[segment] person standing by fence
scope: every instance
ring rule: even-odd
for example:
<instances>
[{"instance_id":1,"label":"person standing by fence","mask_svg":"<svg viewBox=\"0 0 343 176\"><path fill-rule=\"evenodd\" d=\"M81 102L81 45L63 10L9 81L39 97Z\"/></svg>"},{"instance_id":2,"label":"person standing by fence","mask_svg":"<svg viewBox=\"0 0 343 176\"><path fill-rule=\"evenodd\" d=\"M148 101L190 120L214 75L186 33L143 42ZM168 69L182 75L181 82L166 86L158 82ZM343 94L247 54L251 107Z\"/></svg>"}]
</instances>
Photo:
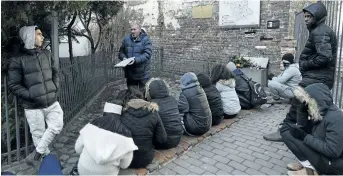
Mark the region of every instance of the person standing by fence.
<instances>
[{"instance_id":1,"label":"person standing by fence","mask_svg":"<svg viewBox=\"0 0 343 176\"><path fill-rule=\"evenodd\" d=\"M59 88L59 83L58 66L56 61L48 50L41 49L44 38L40 29L35 26L25 26L20 29L19 34L24 44L19 55L11 59L8 72L8 85L10 90L19 98L21 106L24 108L26 118L29 125L35 147L35 151L26 158L26 163L38 171L42 158L50 153L48 146L57 134L59 134L63 127L63 111L57 99L57 92ZM45 123L49 126L46 130Z\"/></svg>"},{"instance_id":2,"label":"person standing by fence","mask_svg":"<svg viewBox=\"0 0 343 176\"><path fill-rule=\"evenodd\" d=\"M119 59L124 60L128 58L134 57L134 60L127 65L124 69L128 87L133 85L138 86L140 90L145 87L145 83L149 80L151 67L152 44L145 30L141 29L140 25L134 22L131 26L131 34L124 37L122 44L119 51Z\"/></svg>"},{"instance_id":3,"label":"person standing by fence","mask_svg":"<svg viewBox=\"0 0 343 176\"><path fill-rule=\"evenodd\" d=\"M303 9L306 24L309 31L309 37L304 49L301 53L299 63L302 80L299 84L303 88L315 83L322 83L332 89L334 82L334 76L336 63L337 47L337 42L335 33L325 22L327 15L327 11L325 5L319 1ZM308 113L304 105L296 99L292 99L291 105L290 109L285 118L284 123L293 123L304 129L306 128L308 121ZM277 131L277 132L263 136L265 140L276 141L282 141L280 130ZM283 125L281 131L288 131L289 127L287 125Z\"/></svg>"}]
</instances>

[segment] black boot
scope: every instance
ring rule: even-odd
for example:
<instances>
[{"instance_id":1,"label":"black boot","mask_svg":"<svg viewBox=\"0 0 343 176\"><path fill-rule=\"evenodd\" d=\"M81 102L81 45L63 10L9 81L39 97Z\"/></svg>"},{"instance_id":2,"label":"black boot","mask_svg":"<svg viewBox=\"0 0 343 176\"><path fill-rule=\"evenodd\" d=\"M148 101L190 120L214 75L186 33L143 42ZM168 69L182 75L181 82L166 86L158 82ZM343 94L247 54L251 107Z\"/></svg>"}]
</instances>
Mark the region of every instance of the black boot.
<instances>
[{"instance_id":1,"label":"black boot","mask_svg":"<svg viewBox=\"0 0 343 176\"><path fill-rule=\"evenodd\" d=\"M280 132L280 130L279 128L276 132L269 134L263 136L264 139L268 141L279 142L283 142L282 139Z\"/></svg>"}]
</instances>

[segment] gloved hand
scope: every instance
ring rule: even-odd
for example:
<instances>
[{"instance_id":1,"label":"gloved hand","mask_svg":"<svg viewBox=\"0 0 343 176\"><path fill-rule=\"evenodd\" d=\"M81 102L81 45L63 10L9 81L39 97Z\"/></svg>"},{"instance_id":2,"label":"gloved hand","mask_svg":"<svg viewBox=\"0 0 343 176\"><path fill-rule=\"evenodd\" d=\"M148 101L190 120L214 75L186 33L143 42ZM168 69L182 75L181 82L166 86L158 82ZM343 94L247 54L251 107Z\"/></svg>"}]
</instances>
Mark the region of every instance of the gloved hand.
<instances>
[{"instance_id":1,"label":"gloved hand","mask_svg":"<svg viewBox=\"0 0 343 176\"><path fill-rule=\"evenodd\" d=\"M290 127L290 132L292 136L302 141L303 141L307 134L306 132L296 125L289 125Z\"/></svg>"}]
</instances>

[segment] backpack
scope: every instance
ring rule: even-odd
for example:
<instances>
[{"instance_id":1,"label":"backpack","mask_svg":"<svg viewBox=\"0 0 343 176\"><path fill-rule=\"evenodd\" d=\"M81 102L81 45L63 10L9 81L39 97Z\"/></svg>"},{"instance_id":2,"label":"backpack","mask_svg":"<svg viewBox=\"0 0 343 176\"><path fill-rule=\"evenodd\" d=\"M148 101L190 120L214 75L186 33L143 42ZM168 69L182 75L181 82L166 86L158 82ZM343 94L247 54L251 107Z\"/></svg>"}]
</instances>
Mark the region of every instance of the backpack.
<instances>
[{"instance_id":1,"label":"backpack","mask_svg":"<svg viewBox=\"0 0 343 176\"><path fill-rule=\"evenodd\" d=\"M261 84L254 81L250 78L246 77L246 75L242 75L241 77L248 83L250 90L251 95L250 98L250 102L253 107L259 106L264 104L267 103L267 95L264 90L263 86Z\"/></svg>"}]
</instances>

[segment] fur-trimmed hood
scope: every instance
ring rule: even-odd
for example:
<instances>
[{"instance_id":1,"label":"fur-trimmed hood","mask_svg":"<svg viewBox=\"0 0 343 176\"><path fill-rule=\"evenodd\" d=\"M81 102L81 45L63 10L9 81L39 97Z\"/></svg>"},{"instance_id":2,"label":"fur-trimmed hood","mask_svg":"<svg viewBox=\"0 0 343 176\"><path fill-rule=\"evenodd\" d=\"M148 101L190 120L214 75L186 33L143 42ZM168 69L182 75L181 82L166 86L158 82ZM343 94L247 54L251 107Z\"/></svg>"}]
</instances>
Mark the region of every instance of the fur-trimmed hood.
<instances>
[{"instance_id":1,"label":"fur-trimmed hood","mask_svg":"<svg viewBox=\"0 0 343 176\"><path fill-rule=\"evenodd\" d=\"M310 114L309 120L317 121L321 121L325 115L327 111L333 104L333 100L330 89L324 84L322 83L316 83L310 85L305 88L300 87L300 86L296 87L293 91L294 95L298 100L302 102L306 102L307 105L308 103L308 108L309 116Z\"/></svg>"},{"instance_id":2,"label":"fur-trimmed hood","mask_svg":"<svg viewBox=\"0 0 343 176\"><path fill-rule=\"evenodd\" d=\"M164 98L170 96L169 86L163 79L157 78L152 78L146 83L145 90L145 98L149 101L152 99L157 99Z\"/></svg>"},{"instance_id":3,"label":"fur-trimmed hood","mask_svg":"<svg viewBox=\"0 0 343 176\"><path fill-rule=\"evenodd\" d=\"M235 79L232 78L227 80L222 80L222 79L217 82L221 84L222 84L226 86L229 86L231 88L235 88L236 84L235 83Z\"/></svg>"},{"instance_id":4,"label":"fur-trimmed hood","mask_svg":"<svg viewBox=\"0 0 343 176\"><path fill-rule=\"evenodd\" d=\"M151 113L156 112L160 109L159 108L157 104L152 102L148 102L142 99L131 99L130 101L126 103L124 110L126 112L127 112L132 115L136 117L143 117Z\"/></svg>"}]
</instances>

